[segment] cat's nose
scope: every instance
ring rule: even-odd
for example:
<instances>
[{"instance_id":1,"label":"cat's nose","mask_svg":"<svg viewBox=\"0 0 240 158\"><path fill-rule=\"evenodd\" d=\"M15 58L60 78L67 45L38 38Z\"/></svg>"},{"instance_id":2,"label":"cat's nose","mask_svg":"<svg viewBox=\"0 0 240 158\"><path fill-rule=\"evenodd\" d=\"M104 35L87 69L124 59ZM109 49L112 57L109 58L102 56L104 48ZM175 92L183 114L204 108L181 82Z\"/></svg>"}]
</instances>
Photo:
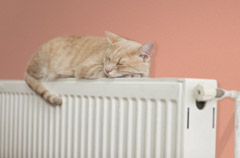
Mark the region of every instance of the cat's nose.
<instances>
[{"instance_id":1,"label":"cat's nose","mask_svg":"<svg viewBox=\"0 0 240 158\"><path fill-rule=\"evenodd\" d=\"M106 73L108 73L112 71L113 70L109 68L105 68Z\"/></svg>"}]
</instances>

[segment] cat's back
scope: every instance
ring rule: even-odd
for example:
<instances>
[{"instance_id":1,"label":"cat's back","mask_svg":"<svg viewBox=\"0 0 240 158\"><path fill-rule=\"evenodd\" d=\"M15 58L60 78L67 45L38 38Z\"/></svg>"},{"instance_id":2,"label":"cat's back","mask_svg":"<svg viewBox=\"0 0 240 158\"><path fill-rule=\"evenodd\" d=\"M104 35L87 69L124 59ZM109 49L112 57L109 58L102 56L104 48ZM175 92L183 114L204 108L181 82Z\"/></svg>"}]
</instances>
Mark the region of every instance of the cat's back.
<instances>
[{"instance_id":1,"label":"cat's back","mask_svg":"<svg viewBox=\"0 0 240 158\"><path fill-rule=\"evenodd\" d=\"M70 35L66 36L62 36L54 38L50 40L42 46L44 47L48 47L54 49L62 48L63 49L72 48L70 49L75 49L92 46L96 46L100 45L105 44L107 43L106 39L101 37L88 36L84 35Z\"/></svg>"},{"instance_id":2,"label":"cat's back","mask_svg":"<svg viewBox=\"0 0 240 158\"><path fill-rule=\"evenodd\" d=\"M57 58L63 57L64 58L68 58L68 56L76 56L80 55L84 56L88 56L94 53L101 51L102 49L106 49L106 48L108 44L106 38L100 37L81 35L65 35L67 36L62 36L56 37L50 40L41 46L37 53L38 55L36 56L41 56L48 59L53 60Z\"/></svg>"},{"instance_id":3,"label":"cat's back","mask_svg":"<svg viewBox=\"0 0 240 158\"><path fill-rule=\"evenodd\" d=\"M109 45L106 38L90 36L80 35L69 35L67 36L62 36L54 38L50 40L41 46L39 50L33 55L32 60L31 60L29 65L48 65L47 67L51 69L61 69L71 68L77 65L88 58L95 54L101 56L106 49L108 49Z\"/></svg>"}]
</instances>

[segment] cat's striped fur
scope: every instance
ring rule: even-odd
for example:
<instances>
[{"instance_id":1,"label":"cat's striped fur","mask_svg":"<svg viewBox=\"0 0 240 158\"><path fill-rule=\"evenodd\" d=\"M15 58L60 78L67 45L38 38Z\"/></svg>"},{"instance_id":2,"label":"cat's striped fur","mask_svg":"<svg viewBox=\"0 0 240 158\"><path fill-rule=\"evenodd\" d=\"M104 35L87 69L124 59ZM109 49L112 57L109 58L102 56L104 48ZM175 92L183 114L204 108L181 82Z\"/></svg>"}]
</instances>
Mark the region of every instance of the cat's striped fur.
<instances>
[{"instance_id":1,"label":"cat's striped fur","mask_svg":"<svg viewBox=\"0 0 240 158\"><path fill-rule=\"evenodd\" d=\"M78 79L84 78L88 79L97 78L103 78L108 77L112 78L119 77L144 77L149 75L150 56L154 49L154 44L151 42L142 45L134 41L127 40L119 36L109 32L106 32L107 38L94 37L88 36L65 36L56 38L44 44L33 56L26 69L25 78L27 84L38 94L42 96L45 100L53 105L59 105L63 102L60 97L50 92L46 87L42 85L40 81L51 81L59 78L74 77Z\"/></svg>"}]
</instances>

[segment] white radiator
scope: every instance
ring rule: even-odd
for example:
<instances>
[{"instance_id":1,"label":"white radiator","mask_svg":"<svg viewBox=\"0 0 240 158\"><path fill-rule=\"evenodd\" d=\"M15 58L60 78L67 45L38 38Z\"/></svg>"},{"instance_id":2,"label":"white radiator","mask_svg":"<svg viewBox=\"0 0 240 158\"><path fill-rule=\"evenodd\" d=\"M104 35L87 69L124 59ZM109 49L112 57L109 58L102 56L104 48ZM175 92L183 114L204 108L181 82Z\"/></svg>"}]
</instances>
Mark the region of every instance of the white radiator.
<instances>
[{"instance_id":1,"label":"white radiator","mask_svg":"<svg viewBox=\"0 0 240 158\"><path fill-rule=\"evenodd\" d=\"M200 110L196 107L196 102L193 96L193 89L197 84L202 83L217 87L216 80L180 79L100 79L96 80L62 80L45 84L63 97L63 105L54 107L47 104L38 96L30 90L24 81L0 81L0 158L7 158L18 157L27 158L93 158L215 158L216 128L216 101L209 101L207 106Z\"/></svg>"}]
</instances>

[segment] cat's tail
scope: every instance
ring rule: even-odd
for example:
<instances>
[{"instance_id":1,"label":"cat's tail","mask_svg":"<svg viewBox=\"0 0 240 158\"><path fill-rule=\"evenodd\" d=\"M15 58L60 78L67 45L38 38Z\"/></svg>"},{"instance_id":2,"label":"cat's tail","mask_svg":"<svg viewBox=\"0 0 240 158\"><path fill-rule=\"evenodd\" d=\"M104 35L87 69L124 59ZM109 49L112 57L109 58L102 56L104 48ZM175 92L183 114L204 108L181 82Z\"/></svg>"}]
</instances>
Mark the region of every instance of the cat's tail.
<instances>
[{"instance_id":1,"label":"cat's tail","mask_svg":"<svg viewBox=\"0 0 240 158\"><path fill-rule=\"evenodd\" d=\"M61 97L58 96L52 93L38 80L26 72L25 75L25 80L26 82L32 90L33 90L43 98L44 100L53 105L60 105L62 104L62 100Z\"/></svg>"}]
</instances>

